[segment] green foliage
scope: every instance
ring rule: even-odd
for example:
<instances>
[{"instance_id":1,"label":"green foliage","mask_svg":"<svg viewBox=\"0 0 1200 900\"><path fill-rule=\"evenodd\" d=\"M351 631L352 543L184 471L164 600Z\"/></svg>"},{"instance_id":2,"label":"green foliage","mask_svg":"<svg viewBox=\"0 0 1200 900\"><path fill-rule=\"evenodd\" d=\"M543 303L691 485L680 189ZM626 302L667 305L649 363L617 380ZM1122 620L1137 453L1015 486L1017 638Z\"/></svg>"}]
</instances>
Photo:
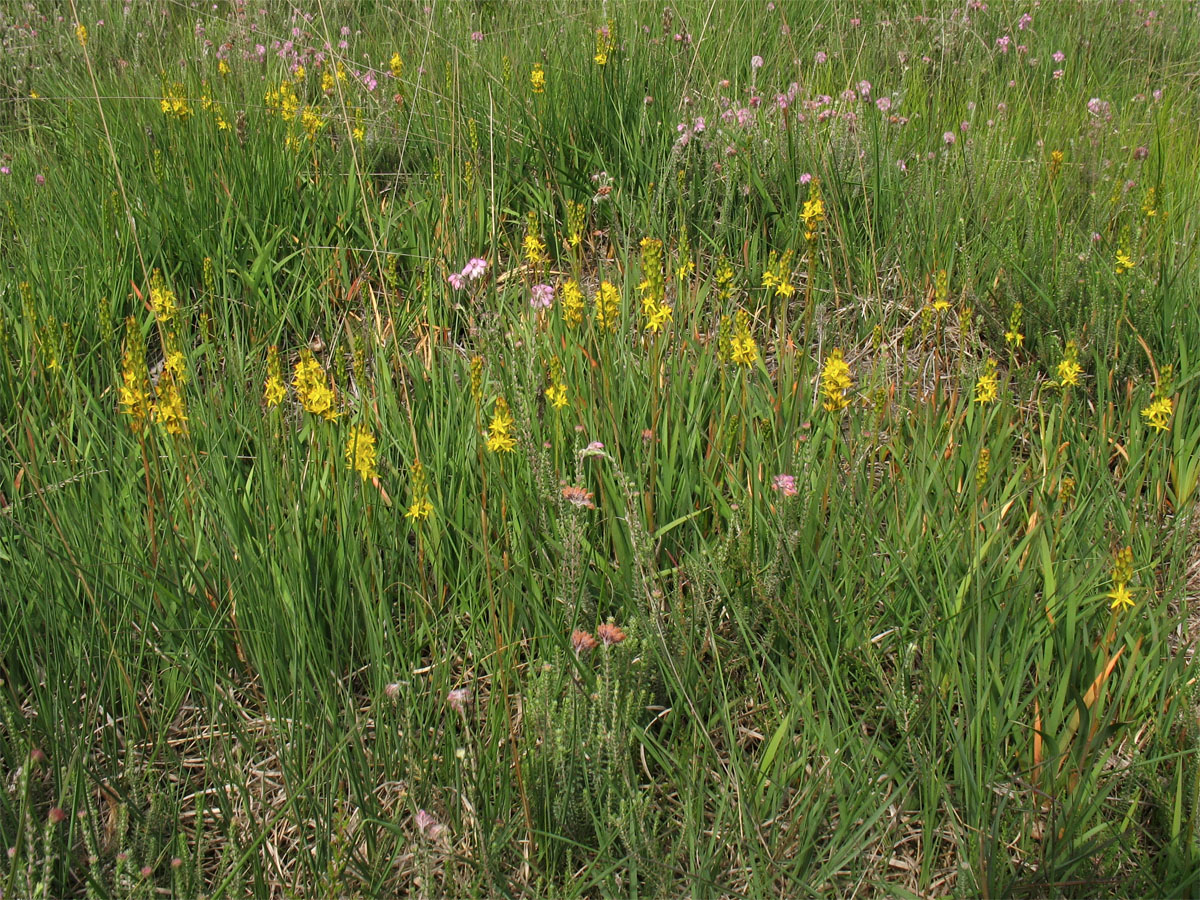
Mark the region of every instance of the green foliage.
<instances>
[{"instance_id":1,"label":"green foliage","mask_svg":"<svg viewBox=\"0 0 1200 900\"><path fill-rule=\"evenodd\" d=\"M1195 505L1200 468L1196 223L1197 18L1187 6L1105 8L1102 30L1089 7L888 3L857 12L835 3L445 3L156 7L97 0L66 16L46 2L0 12L9 76L0 87L0 831L3 896L427 896L1196 894L1200 856L1195 679ZM588 650L590 637L617 627L627 638Z\"/></svg>"}]
</instances>

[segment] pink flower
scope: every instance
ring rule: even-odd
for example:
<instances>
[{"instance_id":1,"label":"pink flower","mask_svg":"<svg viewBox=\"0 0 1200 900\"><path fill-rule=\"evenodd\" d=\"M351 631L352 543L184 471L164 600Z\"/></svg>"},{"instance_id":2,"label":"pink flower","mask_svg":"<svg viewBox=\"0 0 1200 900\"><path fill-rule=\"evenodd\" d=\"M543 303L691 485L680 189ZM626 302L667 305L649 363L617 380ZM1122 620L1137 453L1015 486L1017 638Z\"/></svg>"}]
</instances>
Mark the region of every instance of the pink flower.
<instances>
[{"instance_id":1,"label":"pink flower","mask_svg":"<svg viewBox=\"0 0 1200 900\"><path fill-rule=\"evenodd\" d=\"M531 289L530 306L535 309L542 308L548 308L552 305L554 293L554 289L551 285L545 284L533 285Z\"/></svg>"},{"instance_id":2,"label":"pink flower","mask_svg":"<svg viewBox=\"0 0 1200 900\"><path fill-rule=\"evenodd\" d=\"M995 44L1001 53L1007 53L1011 39L1009 36L1005 35L996 39Z\"/></svg>"},{"instance_id":3,"label":"pink flower","mask_svg":"<svg viewBox=\"0 0 1200 900\"><path fill-rule=\"evenodd\" d=\"M452 287L456 290L462 290L465 285L465 280L461 273L452 273L447 276L447 280Z\"/></svg>"},{"instance_id":4,"label":"pink flower","mask_svg":"<svg viewBox=\"0 0 1200 900\"><path fill-rule=\"evenodd\" d=\"M484 274L488 264L486 259L480 258L471 258L464 267L461 274L467 279L471 281L476 280Z\"/></svg>"},{"instance_id":5,"label":"pink flower","mask_svg":"<svg viewBox=\"0 0 1200 900\"><path fill-rule=\"evenodd\" d=\"M1030 26L1033 20L1031 14L1025 13L1020 18L1018 22L1018 30L1024 30Z\"/></svg>"},{"instance_id":6,"label":"pink flower","mask_svg":"<svg viewBox=\"0 0 1200 900\"><path fill-rule=\"evenodd\" d=\"M457 688L448 692L447 699L448 705L456 712L460 714L464 714L466 705L471 701L472 694L469 688Z\"/></svg>"},{"instance_id":7,"label":"pink flower","mask_svg":"<svg viewBox=\"0 0 1200 900\"><path fill-rule=\"evenodd\" d=\"M877 99L875 104L881 113L887 113L891 108L892 102L890 98L885 96Z\"/></svg>"},{"instance_id":8,"label":"pink flower","mask_svg":"<svg viewBox=\"0 0 1200 900\"><path fill-rule=\"evenodd\" d=\"M814 57L816 64L824 64L827 60L827 55L825 51L818 51Z\"/></svg>"},{"instance_id":9,"label":"pink flower","mask_svg":"<svg viewBox=\"0 0 1200 900\"><path fill-rule=\"evenodd\" d=\"M482 42L484 38L483 32L479 31L473 31L470 36L471 40L476 43Z\"/></svg>"},{"instance_id":10,"label":"pink flower","mask_svg":"<svg viewBox=\"0 0 1200 900\"><path fill-rule=\"evenodd\" d=\"M0 166L0 175L9 175L11 171L10 166Z\"/></svg>"},{"instance_id":11,"label":"pink flower","mask_svg":"<svg viewBox=\"0 0 1200 900\"><path fill-rule=\"evenodd\" d=\"M44 174L38 173L35 177L36 184L40 186L45 184L46 180Z\"/></svg>"},{"instance_id":12,"label":"pink flower","mask_svg":"<svg viewBox=\"0 0 1200 900\"><path fill-rule=\"evenodd\" d=\"M956 144L956 137L953 132L948 131L943 134L943 139L944 143L948 146Z\"/></svg>"},{"instance_id":13,"label":"pink flower","mask_svg":"<svg viewBox=\"0 0 1200 900\"><path fill-rule=\"evenodd\" d=\"M764 61L762 57L758 55L754 55L751 59L750 64L752 69L756 70L760 68L764 65Z\"/></svg>"},{"instance_id":14,"label":"pink flower","mask_svg":"<svg viewBox=\"0 0 1200 900\"><path fill-rule=\"evenodd\" d=\"M970 127L970 122L966 121L961 122L959 127L960 131L964 133L968 131Z\"/></svg>"},{"instance_id":15,"label":"pink flower","mask_svg":"<svg viewBox=\"0 0 1200 900\"><path fill-rule=\"evenodd\" d=\"M806 172L799 175L799 183L803 185L807 185L811 182L813 177L811 173Z\"/></svg>"},{"instance_id":16,"label":"pink flower","mask_svg":"<svg viewBox=\"0 0 1200 900\"><path fill-rule=\"evenodd\" d=\"M1057 69L1053 71L1052 75L1054 79L1061 79L1064 74L1064 69Z\"/></svg>"},{"instance_id":17,"label":"pink flower","mask_svg":"<svg viewBox=\"0 0 1200 900\"><path fill-rule=\"evenodd\" d=\"M772 483L773 488L785 496L794 496L798 493L795 476L787 474L779 474L774 477Z\"/></svg>"},{"instance_id":18,"label":"pink flower","mask_svg":"<svg viewBox=\"0 0 1200 900\"><path fill-rule=\"evenodd\" d=\"M869 99L872 88L871 82L862 79L856 86L861 97L865 100Z\"/></svg>"},{"instance_id":19,"label":"pink flower","mask_svg":"<svg viewBox=\"0 0 1200 900\"><path fill-rule=\"evenodd\" d=\"M446 826L438 822L435 817L423 809L419 809L416 814L415 818L415 822L418 828L425 837L431 841L435 841L448 832Z\"/></svg>"},{"instance_id":20,"label":"pink flower","mask_svg":"<svg viewBox=\"0 0 1200 900\"><path fill-rule=\"evenodd\" d=\"M1065 54L1061 51L1057 51L1052 54L1052 58L1055 63L1061 63L1065 61Z\"/></svg>"}]
</instances>

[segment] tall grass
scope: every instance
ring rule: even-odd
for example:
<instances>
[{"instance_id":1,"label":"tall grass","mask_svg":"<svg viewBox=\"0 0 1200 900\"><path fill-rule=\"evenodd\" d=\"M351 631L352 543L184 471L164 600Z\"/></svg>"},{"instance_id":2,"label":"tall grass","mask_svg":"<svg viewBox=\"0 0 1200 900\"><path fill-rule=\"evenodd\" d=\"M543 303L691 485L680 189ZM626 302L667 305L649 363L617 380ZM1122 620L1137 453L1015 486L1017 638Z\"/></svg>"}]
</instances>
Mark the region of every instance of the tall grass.
<instances>
[{"instance_id":1,"label":"tall grass","mask_svg":"<svg viewBox=\"0 0 1200 900\"><path fill-rule=\"evenodd\" d=\"M1196 19L1194 7L900 3L857 11L838 3L354 5L323 0L310 8L112 3L4 7L0 250L0 757L3 896L656 895L1194 895L1199 885L1194 503L1200 464L1196 385Z\"/></svg>"}]
</instances>

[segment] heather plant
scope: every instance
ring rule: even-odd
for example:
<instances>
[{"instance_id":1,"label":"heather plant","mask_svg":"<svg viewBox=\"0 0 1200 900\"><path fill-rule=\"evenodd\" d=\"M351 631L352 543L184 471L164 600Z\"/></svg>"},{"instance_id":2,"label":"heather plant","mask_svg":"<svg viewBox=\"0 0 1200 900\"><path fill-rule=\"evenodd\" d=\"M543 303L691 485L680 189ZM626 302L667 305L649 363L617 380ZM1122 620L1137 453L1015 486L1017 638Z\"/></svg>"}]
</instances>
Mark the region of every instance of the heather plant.
<instances>
[{"instance_id":1,"label":"heather plant","mask_svg":"<svg viewBox=\"0 0 1200 900\"><path fill-rule=\"evenodd\" d=\"M1188 5L844 4L434 3L390 9L368 4L31 3L0 6L0 526L0 892L5 896L188 896L1071 895L1193 895L1199 887L1195 506L1200 467L1197 403L1195 73L1200 24Z\"/></svg>"}]
</instances>

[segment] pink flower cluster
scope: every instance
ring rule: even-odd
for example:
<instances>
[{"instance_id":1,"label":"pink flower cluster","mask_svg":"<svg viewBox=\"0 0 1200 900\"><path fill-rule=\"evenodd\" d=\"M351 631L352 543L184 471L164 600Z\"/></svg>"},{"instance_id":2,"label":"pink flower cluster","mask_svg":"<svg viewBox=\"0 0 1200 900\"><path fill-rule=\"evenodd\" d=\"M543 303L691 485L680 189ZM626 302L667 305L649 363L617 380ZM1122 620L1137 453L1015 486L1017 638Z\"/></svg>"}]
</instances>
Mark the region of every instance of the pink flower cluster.
<instances>
[{"instance_id":1,"label":"pink flower cluster","mask_svg":"<svg viewBox=\"0 0 1200 900\"><path fill-rule=\"evenodd\" d=\"M533 285L531 289L530 306L535 309L543 308L548 309L552 305L554 294L554 289L551 285L545 284Z\"/></svg>"},{"instance_id":2,"label":"pink flower cluster","mask_svg":"<svg viewBox=\"0 0 1200 900\"><path fill-rule=\"evenodd\" d=\"M484 258L471 258L459 273L451 273L446 279L455 290L462 290L467 283L475 281L483 275L488 264Z\"/></svg>"}]
</instances>

